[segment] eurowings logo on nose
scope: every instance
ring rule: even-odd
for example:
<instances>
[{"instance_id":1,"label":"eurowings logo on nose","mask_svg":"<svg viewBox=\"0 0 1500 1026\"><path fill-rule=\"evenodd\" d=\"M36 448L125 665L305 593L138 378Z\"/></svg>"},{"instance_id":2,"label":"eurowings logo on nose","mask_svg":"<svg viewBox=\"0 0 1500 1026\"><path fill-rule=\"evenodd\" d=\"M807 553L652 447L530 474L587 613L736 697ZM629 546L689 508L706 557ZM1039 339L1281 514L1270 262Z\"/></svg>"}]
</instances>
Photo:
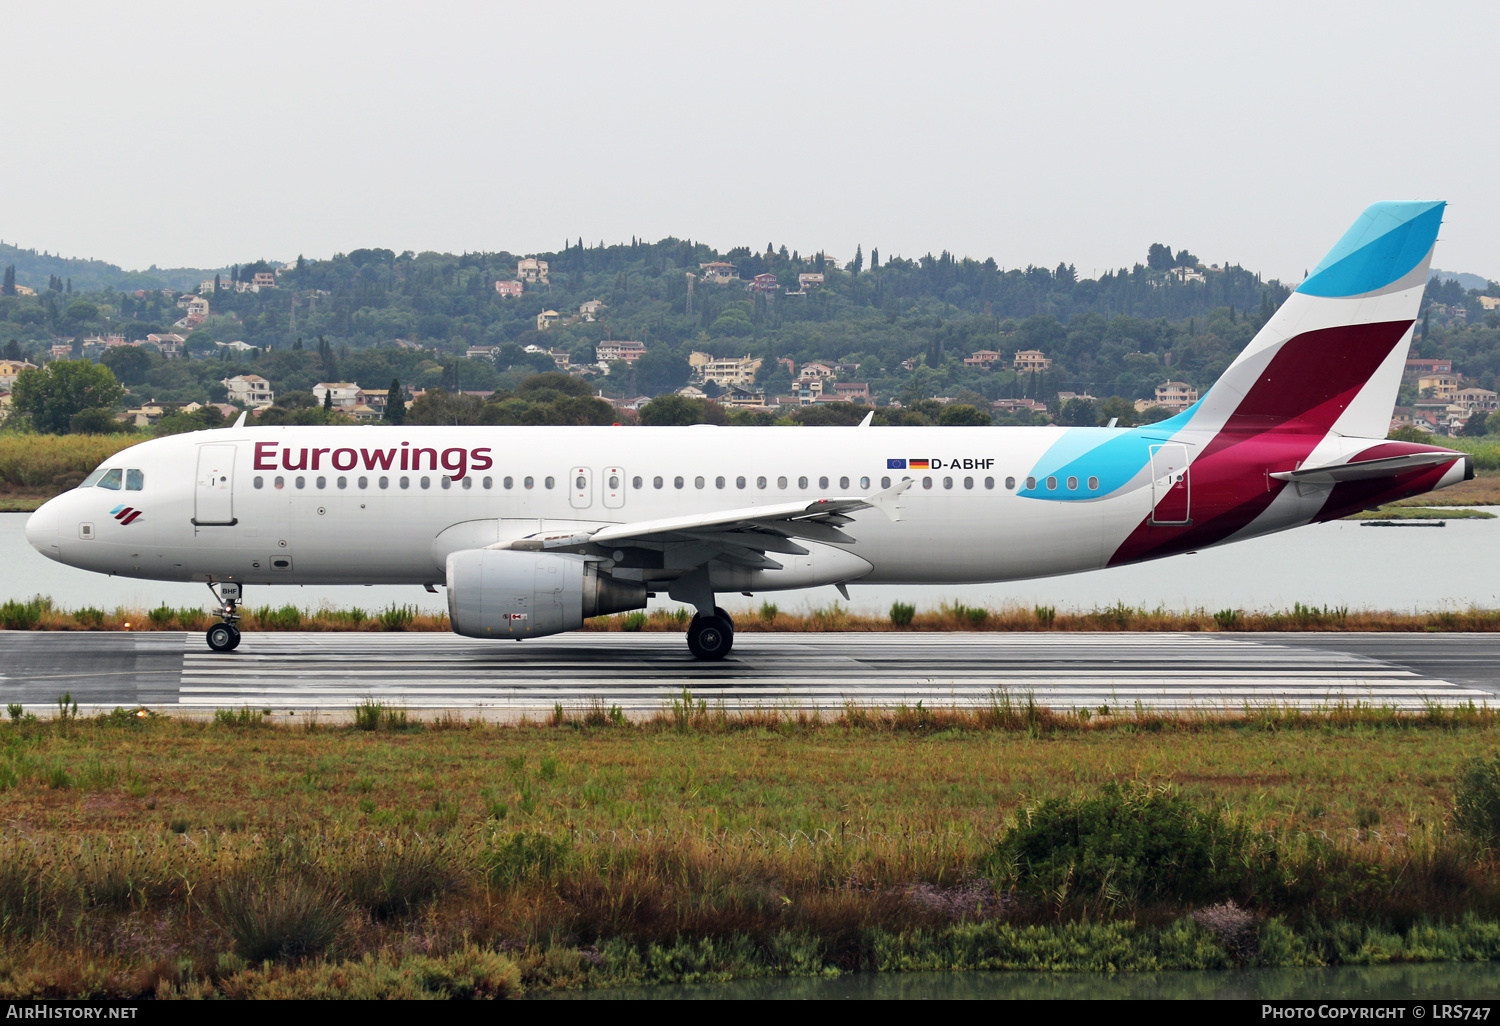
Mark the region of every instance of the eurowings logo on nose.
<instances>
[{"instance_id":1,"label":"eurowings logo on nose","mask_svg":"<svg viewBox=\"0 0 1500 1026\"><path fill-rule=\"evenodd\" d=\"M142 516L143 511L138 509L122 505L119 505L110 511L110 514L123 525L128 525L132 523Z\"/></svg>"}]
</instances>

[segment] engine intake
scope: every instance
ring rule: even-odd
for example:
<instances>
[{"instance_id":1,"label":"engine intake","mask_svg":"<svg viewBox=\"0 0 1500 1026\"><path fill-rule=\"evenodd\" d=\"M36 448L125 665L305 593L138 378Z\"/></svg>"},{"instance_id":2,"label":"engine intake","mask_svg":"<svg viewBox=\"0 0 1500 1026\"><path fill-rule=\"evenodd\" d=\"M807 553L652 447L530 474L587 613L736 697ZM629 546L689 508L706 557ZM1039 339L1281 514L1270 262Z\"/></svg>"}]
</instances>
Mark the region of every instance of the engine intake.
<instances>
[{"instance_id":1,"label":"engine intake","mask_svg":"<svg viewBox=\"0 0 1500 1026\"><path fill-rule=\"evenodd\" d=\"M469 549L450 554L446 562L447 595L452 630L460 635L479 638L510 637L539 637L576 629L589 617L642 608L648 603L644 584L619 580L598 570L597 564L577 555L489 549Z\"/></svg>"}]
</instances>

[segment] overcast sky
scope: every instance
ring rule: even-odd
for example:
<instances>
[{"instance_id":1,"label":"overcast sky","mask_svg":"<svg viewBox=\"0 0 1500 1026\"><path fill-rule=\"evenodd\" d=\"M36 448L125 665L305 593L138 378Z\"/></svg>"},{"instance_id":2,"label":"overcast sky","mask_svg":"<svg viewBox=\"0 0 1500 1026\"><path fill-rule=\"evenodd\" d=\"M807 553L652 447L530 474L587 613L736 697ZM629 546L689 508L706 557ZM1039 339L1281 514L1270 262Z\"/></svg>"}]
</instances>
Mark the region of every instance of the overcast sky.
<instances>
[{"instance_id":1,"label":"overcast sky","mask_svg":"<svg viewBox=\"0 0 1500 1026\"><path fill-rule=\"evenodd\" d=\"M1083 275L1140 261L1154 240L1296 282L1371 201L1442 198L1451 201L1435 265L1500 278L1500 121L1500 4L1270 3L559 3L28 3L0 0L8 46L0 71L0 240L139 269L320 256L356 248L541 251L575 240L688 237L719 247L779 245L851 259L856 244L907 257L944 249L1013 266L1071 261Z\"/></svg>"}]
</instances>

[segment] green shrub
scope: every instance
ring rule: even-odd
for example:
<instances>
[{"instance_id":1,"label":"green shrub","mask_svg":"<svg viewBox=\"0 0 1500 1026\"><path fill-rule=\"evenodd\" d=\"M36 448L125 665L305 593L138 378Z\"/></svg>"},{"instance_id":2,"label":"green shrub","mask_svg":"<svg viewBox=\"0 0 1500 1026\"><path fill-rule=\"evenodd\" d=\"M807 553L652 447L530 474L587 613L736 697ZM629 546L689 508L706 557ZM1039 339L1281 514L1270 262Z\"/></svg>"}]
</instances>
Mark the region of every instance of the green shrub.
<instances>
[{"instance_id":1,"label":"green shrub","mask_svg":"<svg viewBox=\"0 0 1500 1026\"><path fill-rule=\"evenodd\" d=\"M256 611L255 619L260 629L271 631L294 631L301 628L303 620L303 613L297 606L286 604L278 609L264 608Z\"/></svg>"},{"instance_id":2,"label":"green shrub","mask_svg":"<svg viewBox=\"0 0 1500 1026\"><path fill-rule=\"evenodd\" d=\"M77 623L88 628L97 628L103 625L105 614L103 610L93 607L84 607L74 612L74 618Z\"/></svg>"},{"instance_id":3,"label":"green shrub","mask_svg":"<svg viewBox=\"0 0 1500 1026\"><path fill-rule=\"evenodd\" d=\"M455 877L448 863L447 851L442 842L414 837L363 846L351 852L347 861L337 872L336 885L350 902L369 911L376 919L387 919L410 911L450 891L455 885Z\"/></svg>"},{"instance_id":4,"label":"green shrub","mask_svg":"<svg viewBox=\"0 0 1500 1026\"><path fill-rule=\"evenodd\" d=\"M1216 808L1201 809L1171 789L1146 786L1124 787L1110 781L1095 795L1048 799L1022 807L1015 826L998 842L986 865L993 875L1007 879L1023 892L1051 900L1063 898L1183 901L1201 903L1254 895L1261 884L1273 884L1279 877L1280 854L1272 842L1253 836L1245 826L1225 819Z\"/></svg>"},{"instance_id":5,"label":"green shrub","mask_svg":"<svg viewBox=\"0 0 1500 1026\"><path fill-rule=\"evenodd\" d=\"M779 607L776 605L767 601L763 601L759 609L759 618L766 623L770 623L775 620L779 612Z\"/></svg>"},{"instance_id":6,"label":"green shrub","mask_svg":"<svg viewBox=\"0 0 1500 1026\"><path fill-rule=\"evenodd\" d=\"M1216 624L1221 630L1228 631L1238 630L1241 620L1239 611L1234 609L1224 609L1214 613L1213 618Z\"/></svg>"},{"instance_id":7,"label":"green shrub","mask_svg":"<svg viewBox=\"0 0 1500 1026\"><path fill-rule=\"evenodd\" d=\"M914 619L916 609L914 605L897 601L892 604L889 616L893 625L897 627L909 627Z\"/></svg>"},{"instance_id":8,"label":"green shrub","mask_svg":"<svg viewBox=\"0 0 1500 1026\"><path fill-rule=\"evenodd\" d=\"M22 602L8 600L0 605L0 628L11 630L33 630L39 624L43 610L43 603L39 596Z\"/></svg>"},{"instance_id":9,"label":"green shrub","mask_svg":"<svg viewBox=\"0 0 1500 1026\"><path fill-rule=\"evenodd\" d=\"M1045 628L1051 628L1055 620L1056 614L1056 608L1051 606L1045 606L1039 605L1034 608L1034 615L1039 624Z\"/></svg>"},{"instance_id":10,"label":"green shrub","mask_svg":"<svg viewBox=\"0 0 1500 1026\"><path fill-rule=\"evenodd\" d=\"M518 832L501 839L497 836L483 853L482 862L486 874L491 882L499 886L508 886L531 880L546 880L552 878L571 863L575 854L571 839L558 839L542 834L526 832Z\"/></svg>"},{"instance_id":11,"label":"green shrub","mask_svg":"<svg viewBox=\"0 0 1500 1026\"><path fill-rule=\"evenodd\" d=\"M252 710L245 706L237 710L225 708L215 709L213 721L215 725L231 727L256 727L263 726L265 722L265 713L260 710Z\"/></svg>"},{"instance_id":12,"label":"green shrub","mask_svg":"<svg viewBox=\"0 0 1500 1026\"><path fill-rule=\"evenodd\" d=\"M176 610L169 606L163 604L147 612L147 619L154 628L163 629L170 627L176 618Z\"/></svg>"},{"instance_id":13,"label":"green shrub","mask_svg":"<svg viewBox=\"0 0 1500 1026\"><path fill-rule=\"evenodd\" d=\"M1461 766L1454 788L1453 818L1456 825L1465 833L1487 844L1494 845L1500 842L1500 754L1488 758L1477 757L1467 761Z\"/></svg>"},{"instance_id":14,"label":"green shrub","mask_svg":"<svg viewBox=\"0 0 1500 1026\"><path fill-rule=\"evenodd\" d=\"M378 619L382 629L386 631L404 631L409 628L415 617L415 608L408 605L398 606L393 604L379 614Z\"/></svg>"},{"instance_id":15,"label":"green shrub","mask_svg":"<svg viewBox=\"0 0 1500 1026\"><path fill-rule=\"evenodd\" d=\"M646 613L642 611L635 611L626 615L623 619L622 626L622 630L629 632L637 632L642 630L646 624L648 618Z\"/></svg>"},{"instance_id":16,"label":"green shrub","mask_svg":"<svg viewBox=\"0 0 1500 1026\"><path fill-rule=\"evenodd\" d=\"M374 699L366 698L359 701L354 708L354 728L363 731L404 731L415 725L409 719L406 709L393 707Z\"/></svg>"}]
</instances>

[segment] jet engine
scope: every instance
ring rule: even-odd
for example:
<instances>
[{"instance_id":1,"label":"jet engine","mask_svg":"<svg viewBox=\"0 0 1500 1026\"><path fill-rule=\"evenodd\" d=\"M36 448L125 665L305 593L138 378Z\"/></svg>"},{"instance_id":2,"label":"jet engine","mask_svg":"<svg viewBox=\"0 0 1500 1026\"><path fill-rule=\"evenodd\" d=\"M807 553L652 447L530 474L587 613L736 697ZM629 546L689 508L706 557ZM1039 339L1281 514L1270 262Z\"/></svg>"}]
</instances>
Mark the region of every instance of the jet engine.
<instances>
[{"instance_id":1,"label":"jet engine","mask_svg":"<svg viewBox=\"0 0 1500 1026\"><path fill-rule=\"evenodd\" d=\"M512 637L539 637L577 629L590 617L646 607L647 592L643 583L620 580L599 571L596 563L576 555L509 550L469 549L450 554L446 561L447 594L452 631L461 635L479 638Z\"/></svg>"}]
</instances>

